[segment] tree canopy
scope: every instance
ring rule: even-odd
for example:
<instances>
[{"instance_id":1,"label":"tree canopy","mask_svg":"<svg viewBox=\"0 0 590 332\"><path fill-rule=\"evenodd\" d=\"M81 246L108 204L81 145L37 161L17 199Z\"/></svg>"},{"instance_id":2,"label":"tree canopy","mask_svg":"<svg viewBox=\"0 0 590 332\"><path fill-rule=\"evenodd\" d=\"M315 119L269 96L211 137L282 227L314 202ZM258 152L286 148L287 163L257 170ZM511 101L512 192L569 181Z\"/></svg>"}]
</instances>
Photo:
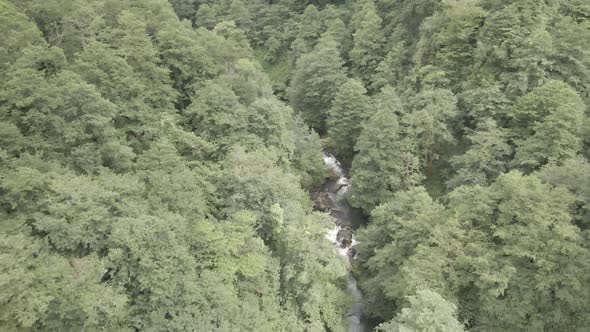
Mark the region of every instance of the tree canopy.
<instances>
[{"instance_id":1,"label":"tree canopy","mask_svg":"<svg viewBox=\"0 0 590 332\"><path fill-rule=\"evenodd\" d=\"M352 300L346 285L353 276L362 292L363 324L378 331L587 331L590 324L590 48L590 6L586 0L415 0L149 0L143 1L119 0L0 0L0 331L338 331L345 329ZM317 201L336 196L347 199L351 206L334 206L328 213L360 219L341 227L355 245L347 263L325 237L335 224ZM341 162L342 174L329 173L322 153L332 153ZM350 178L336 183L335 175Z\"/></svg>"}]
</instances>

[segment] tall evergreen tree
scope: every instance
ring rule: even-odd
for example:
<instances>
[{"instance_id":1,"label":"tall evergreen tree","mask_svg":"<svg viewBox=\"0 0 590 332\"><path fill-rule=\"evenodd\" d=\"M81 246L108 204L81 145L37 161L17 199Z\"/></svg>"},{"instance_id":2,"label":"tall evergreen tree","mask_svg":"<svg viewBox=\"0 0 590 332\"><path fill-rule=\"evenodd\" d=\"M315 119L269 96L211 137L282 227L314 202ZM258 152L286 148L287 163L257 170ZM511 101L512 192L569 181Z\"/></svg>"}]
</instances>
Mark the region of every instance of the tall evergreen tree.
<instances>
[{"instance_id":1,"label":"tall evergreen tree","mask_svg":"<svg viewBox=\"0 0 590 332\"><path fill-rule=\"evenodd\" d=\"M569 211L574 199L565 188L552 188L534 176L524 176L518 172L514 171L500 176L492 186L482 191L476 188L463 190L463 194L453 196L450 205L468 232L467 239L473 243L466 246L464 261L469 264L464 268L471 273L464 274L477 289L466 300L466 307L478 308L478 312L473 319L476 326L493 330L518 330L523 329L548 330L557 329L578 330L588 323L585 318L571 319L586 309L588 299L585 274L589 267L585 258L589 253L580 229L573 224ZM566 275L562 274L564 270L571 271Z\"/></svg>"},{"instance_id":2,"label":"tall evergreen tree","mask_svg":"<svg viewBox=\"0 0 590 332\"><path fill-rule=\"evenodd\" d=\"M457 173L453 178L448 181L447 185L452 188L464 184L485 186L491 182L500 174L507 170L507 162L512 150L506 141L506 135L496 124L494 120L490 119L483 121L472 134L468 135L467 138L471 145L467 151L462 155L451 158L451 164L457 169Z\"/></svg>"},{"instance_id":3,"label":"tall evergreen tree","mask_svg":"<svg viewBox=\"0 0 590 332\"><path fill-rule=\"evenodd\" d=\"M354 182L349 199L352 204L368 212L380 204L387 201L398 191L407 190L421 182L422 178L419 160L415 154L416 147L412 140L405 138L399 126L397 114L403 113L401 102L391 87L385 87L377 98L377 112L364 125L356 146L358 153L354 158L351 170L352 181Z\"/></svg>"},{"instance_id":4,"label":"tall evergreen tree","mask_svg":"<svg viewBox=\"0 0 590 332\"><path fill-rule=\"evenodd\" d=\"M412 128L412 135L417 141L421 157L425 168L432 169L433 163L440 158L441 148L444 144L449 144L454 142L454 138L450 128L450 123L457 113L456 105L457 101L456 98L450 90L442 89L436 89L432 90L426 90L416 95L411 102L412 111L401 120Z\"/></svg>"},{"instance_id":5,"label":"tall evergreen tree","mask_svg":"<svg viewBox=\"0 0 590 332\"><path fill-rule=\"evenodd\" d=\"M407 296L414 295L417 290L424 288L436 289L439 294L452 295L449 285L444 278L453 278L455 274L452 260L446 255L460 249L460 243L455 239L458 228L456 221L445 219L445 209L441 204L434 202L422 186L406 191L399 191L390 200L371 211L371 220L367 227L358 231L358 258L365 276L361 284L367 299L367 313L371 316L389 320L403 307ZM434 246L437 250L429 250Z\"/></svg>"},{"instance_id":6,"label":"tall evergreen tree","mask_svg":"<svg viewBox=\"0 0 590 332\"><path fill-rule=\"evenodd\" d=\"M383 52L384 39L382 28L382 20L377 11L374 0L363 0L356 7L352 20L354 30L353 37L354 43L350 55L355 73L366 82L370 81L375 73Z\"/></svg>"},{"instance_id":7,"label":"tall evergreen tree","mask_svg":"<svg viewBox=\"0 0 590 332\"><path fill-rule=\"evenodd\" d=\"M325 132L326 128L325 122L327 117L328 111L331 107L336 91L345 78L344 72L342 67L343 63L340 57L336 42L331 38L326 36L316 45L313 51L308 54L304 55L298 60L292 81L288 90L289 99L294 109L302 113L304 118L311 127L321 132Z\"/></svg>"},{"instance_id":8,"label":"tall evergreen tree","mask_svg":"<svg viewBox=\"0 0 590 332\"><path fill-rule=\"evenodd\" d=\"M320 37L321 31L321 17L317 7L313 5L308 5L302 15L298 23L296 38L291 45L291 48L296 57L311 52Z\"/></svg>"},{"instance_id":9,"label":"tall evergreen tree","mask_svg":"<svg viewBox=\"0 0 590 332\"><path fill-rule=\"evenodd\" d=\"M583 158L580 157L564 161L562 165L550 164L544 167L539 172L533 173L542 180L550 184L567 188L575 196L576 202L574 206L574 212L573 216L577 224L583 229L588 229L590 226L590 164Z\"/></svg>"},{"instance_id":10,"label":"tall evergreen tree","mask_svg":"<svg viewBox=\"0 0 590 332\"><path fill-rule=\"evenodd\" d=\"M363 122L371 116L370 98L366 95L366 90L361 81L350 79L339 87L335 95L334 100L327 119L328 134L330 141L330 146L333 148L337 155L345 160L351 160L354 154L354 147L362 129Z\"/></svg>"},{"instance_id":11,"label":"tall evergreen tree","mask_svg":"<svg viewBox=\"0 0 590 332\"><path fill-rule=\"evenodd\" d=\"M582 149L583 135L583 126L587 125L584 120L585 106L582 100L576 92L565 83L558 81L552 81L535 89L519 100L518 104L511 115L513 120L514 139L516 147L516 153L514 165L528 171L535 169L549 162L560 162L573 157Z\"/></svg>"}]
</instances>

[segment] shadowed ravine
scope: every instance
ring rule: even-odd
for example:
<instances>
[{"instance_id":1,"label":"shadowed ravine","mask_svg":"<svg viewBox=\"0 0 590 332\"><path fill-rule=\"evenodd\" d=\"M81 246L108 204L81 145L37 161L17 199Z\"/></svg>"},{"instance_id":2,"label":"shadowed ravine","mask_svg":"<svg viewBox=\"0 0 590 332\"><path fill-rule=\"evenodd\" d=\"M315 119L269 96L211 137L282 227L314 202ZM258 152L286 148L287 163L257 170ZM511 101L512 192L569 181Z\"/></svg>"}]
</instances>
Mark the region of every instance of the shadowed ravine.
<instances>
[{"instance_id":1,"label":"shadowed ravine","mask_svg":"<svg viewBox=\"0 0 590 332\"><path fill-rule=\"evenodd\" d=\"M333 217L336 227L328 232L327 237L336 247L339 255L349 257L350 260L354 259L355 253L354 245L356 243L352 226L360 219L360 214L347 203L346 195L351 185L350 180L336 158L328 153L324 153L324 161L330 167L334 177L323 185L319 194L323 203L323 209ZM355 279L349 269L348 276L348 280L347 291L352 300L351 304L346 313L349 324L348 332L355 332L364 331L363 314L362 294L358 287Z\"/></svg>"}]
</instances>

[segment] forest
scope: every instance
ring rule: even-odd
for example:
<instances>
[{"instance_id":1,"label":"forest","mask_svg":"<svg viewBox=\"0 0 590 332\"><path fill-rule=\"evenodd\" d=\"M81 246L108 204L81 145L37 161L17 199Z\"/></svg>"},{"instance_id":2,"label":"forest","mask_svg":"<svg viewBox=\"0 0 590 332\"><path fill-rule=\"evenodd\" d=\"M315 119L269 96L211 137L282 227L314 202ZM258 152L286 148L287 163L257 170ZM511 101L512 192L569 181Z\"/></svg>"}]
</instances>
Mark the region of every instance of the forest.
<instances>
[{"instance_id":1,"label":"forest","mask_svg":"<svg viewBox=\"0 0 590 332\"><path fill-rule=\"evenodd\" d=\"M590 332L590 0L0 0L0 332L48 331L265 331L487 332L505 331ZM325 161L328 153L338 158L351 182L345 200L363 219L353 226L356 238L353 255L343 257L325 235L334 227L333 217L317 205L317 194L335 174ZM362 329L353 329L346 317L352 301L346 286L353 275L362 294Z\"/></svg>"}]
</instances>

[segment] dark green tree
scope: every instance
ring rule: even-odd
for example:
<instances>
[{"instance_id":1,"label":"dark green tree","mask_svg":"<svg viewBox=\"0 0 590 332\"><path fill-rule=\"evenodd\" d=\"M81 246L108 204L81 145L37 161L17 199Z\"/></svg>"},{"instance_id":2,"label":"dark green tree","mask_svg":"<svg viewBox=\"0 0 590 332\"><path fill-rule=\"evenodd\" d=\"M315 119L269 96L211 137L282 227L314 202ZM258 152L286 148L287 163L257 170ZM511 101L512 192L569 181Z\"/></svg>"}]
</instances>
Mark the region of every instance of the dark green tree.
<instances>
[{"instance_id":1,"label":"dark green tree","mask_svg":"<svg viewBox=\"0 0 590 332\"><path fill-rule=\"evenodd\" d=\"M311 51L312 51L319 39L322 31L321 28L321 17L317 7L313 5L309 5L305 10L299 19L297 30L296 37L291 46L292 52L298 57Z\"/></svg>"},{"instance_id":2,"label":"dark green tree","mask_svg":"<svg viewBox=\"0 0 590 332\"><path fill-rule=\"evenodd\" d=\"M382 28L382 18L378 15L374 0L364 0L357 4L352 20L352 25L354 30L353 35L354 44L350 53L350 57L356 74L368 83L374 74L382 56L383 50L383 44L385 39Z\"/></svg>"},{"instance_id":3,"label":"dark green tree","mask_svg":"<svg viewBox=\"0 0 590 332\"><path fill-rule=\"evenodd\" d=\"M333 148L337 155L345 160L351 160L354 154L354 147L362 129L364 121L370 117L372 112L370 105L370 100L361 81L350 79L339 87L335 95L334 100L328 114L327 125L331 148Z\"/></svg>"},{"instance_id":4,"label":"dark green tree","mask_svg":"<svg viewBox=\"0 0 590 332\"><path fill-rule=\"evenodd\" d=\"M340 56L336 42L328 36L321 39L312 52L301 57L297 62L296 68L288 91L289 101L295 110L302 113L305 120L311 127L320 132L326 132L326 126L325 122L327 117L328 111L331 107L336 91L346 78L342 67L343 63Z\"/></svg>"},{"instance_id":5,"label":"dark green tree","mask_svg":"<svg viewBox=\"0 0 590 332\"><path fill-rule=\"evenodd\" d=\"M455 141L450 128L450 123L457 113L456 105L457 101L456 98L450 90L442 89L424 90L411 100L411 106L412 112L406 115L401 121L412 128L412 136L416 141L418 145L419 153L425 168L431 170L435 161L440 158L441 149L444 144L451 144Z\"/></svg>"},{"instance_id":6,"label":"dark green tree","mask_svg":"<svg viewBox=\"0 0 590 332\"><path fill-rule=\"evenodd\" d=\"M392 320L386 323L380 324L377 331L388 332L400 332L404 331L409 332L429 331L436 332L461 332L465 331L463 325L457 320L456 307L455 305L447 301L435 292L428 290L419 290L415 296L409 296L410 307L402 309L404 310Z\"/></svg>"},{"instance_id":7,"label":"dark green tree","mask_svg":"<svg viewBox=\"0 0 590 332\"><path fill-rule=\"evenodd\" d=\"M561 165L553 164L546 165L538 172L534 174L544 181L555 186L566 187L575 196L576 202L574 206L574 217L577 223L584 229L588 229L590 225L590 166L587 160L579 157L564 161Z\"/></svg>"},{"instance_id":8,"label":"dark green tree","mask_svg":"<svg viewBox=\"0 0 590 332\"><path fill-rule=\"evenodd\" d=\"M511 154L512 150L507 142L505 133L496 125L495 121L491 119L487 119L482 121L475 131L471 134L467 136L470 146L464 154L457 156L451 158L451 163L456 170L456 174L446 183L449 187L453 188L464 184L485 186L492 182L497 176L507 170L507 161Z\"/></svg>"},{"instance_id":9,"label":"dark green tree","mask_svg":"<svg viewBox=\"0 0 590 332\"><path fill-rule=\"evenodd\" d=\"M412 141L404 137L399 125L397 114L403 113L401 102L391 87L385 87L377 98L377 112L364 125L356 146L358 152L353 161L351 171L353 185L349 199L352 204L368 212L380 204L387 201L398 191L407 190L421 182L422 176L420 169L420 162L415 154L416 146Z\"/></svg>"},{"instance_id":10,"label":"dark green tree","mask_svg":"<svg viewBox=\"0 0 590 332\"><path fill-rule=\"evenodd\" d=\"M206 28L210 30L213 29L217 22L217 14L214 8L213 8L206 3L199 4L199 6L195 14L194 24L198 27L202 27Z\"/></svg>"},{"instance_id":11,"label":"dark green tree","mask_svg":"<svg viewBox=\"0 0 590 332\"><path fill-rule=\"evenodd\" d=\"M397 192L390 200L371 211L371 220L367 227L358 231L358 245L359 259L366 276L361 285L367 297L367 313L372 316L379 317L386 320L393 318L393 314L403 306L406 296L412 295L419 289L427 287L434 289L441 294L447 295L450 291L444 277L453 275L452 261L444 257L449 248L458 249L459 245L449 238L457 228L457 224L444 218L445 210L443 206L433 201L424 188L418 187L410 190ZM429 249L436 246L436 250Z\"/></svg>"},{"instance_id":12,"label":"dark green tree","mask_svg":"<svg viewBox=\"0 0 590 332\"><path fill-rule=\"evenodd\" d=\"M549 162L559 162L574 157L582 149L583 135L583 126L587 125L584 120L585 106L578 94L568 85L559 81L552 81L535 89L520 99L511 115L513 121L514 139L516 147L516 153L514 165L526 171L535 169Z\"/></svg>"}]
</instances>

